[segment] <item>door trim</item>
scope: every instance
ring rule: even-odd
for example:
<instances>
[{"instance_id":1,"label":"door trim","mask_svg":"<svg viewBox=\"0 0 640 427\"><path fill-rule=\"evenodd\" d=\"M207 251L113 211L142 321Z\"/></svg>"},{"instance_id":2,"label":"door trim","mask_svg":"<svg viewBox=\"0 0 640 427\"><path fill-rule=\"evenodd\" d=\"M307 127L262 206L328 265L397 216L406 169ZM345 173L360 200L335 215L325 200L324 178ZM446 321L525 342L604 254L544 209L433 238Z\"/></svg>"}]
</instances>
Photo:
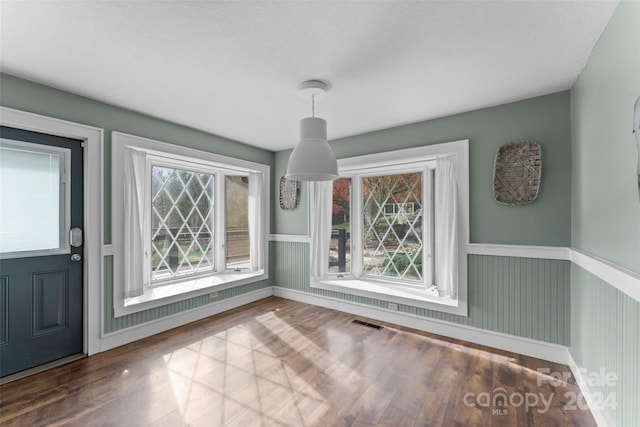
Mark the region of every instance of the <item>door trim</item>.
<instances>
[{"instance_id":1,"label":"door trim","mask_svg":"<svg viewBox=\"0 0 640 427\"><path fill-rule=\"evenodd\" d=\"M78 139L84 142L84 206L85 236L83 264L83 350L85 354L91 355L101 351L103 307L102 298L102 254L104 210L103 205L104 184L103 179L103 157L104 134L103 129L45 116L0 106L0 125L70 138Z\"/></svg>"}]
</instances>

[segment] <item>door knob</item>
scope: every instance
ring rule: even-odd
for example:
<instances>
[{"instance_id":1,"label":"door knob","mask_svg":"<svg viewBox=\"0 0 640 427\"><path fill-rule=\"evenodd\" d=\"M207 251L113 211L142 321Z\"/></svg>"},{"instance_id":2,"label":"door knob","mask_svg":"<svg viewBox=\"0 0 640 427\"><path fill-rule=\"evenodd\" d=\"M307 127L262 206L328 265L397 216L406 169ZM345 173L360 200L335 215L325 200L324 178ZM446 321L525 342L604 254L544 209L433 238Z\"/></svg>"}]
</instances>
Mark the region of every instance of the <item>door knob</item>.
<instances>
[{"instance_id":1,"label":"door knob","mask_svg":"<svg viewBox=\"0 0 640 427\"><path fill-rule=\"evenodd\" d=\"M71 259L73 262L77 262L81 261L82 258L81 255L77 254L72 254Z\"/></svg>"}]
</instances>

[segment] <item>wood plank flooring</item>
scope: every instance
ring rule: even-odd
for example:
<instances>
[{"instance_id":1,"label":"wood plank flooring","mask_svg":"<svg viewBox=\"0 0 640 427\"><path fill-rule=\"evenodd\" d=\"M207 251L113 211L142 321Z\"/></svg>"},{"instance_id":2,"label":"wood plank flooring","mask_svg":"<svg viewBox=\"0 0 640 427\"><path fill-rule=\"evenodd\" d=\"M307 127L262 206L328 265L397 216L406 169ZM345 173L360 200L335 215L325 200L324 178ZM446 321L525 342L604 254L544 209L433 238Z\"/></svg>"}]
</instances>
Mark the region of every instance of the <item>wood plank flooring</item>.
<instances>
[{"instance_id":1,"label":"wood plank flooring","mask_svg":"<svg viewBox=\"0 0 640 427\"><path fill-rule=\"evenodd\" d=\"M0 386L0 425L155 426L507 426L596 426L589 411L563 409L572 393L580 393L575 384L557 384L536 370L547 367L552 372L569 372L565 366L287 300L271 297L249 305ZM353 323L354 318L384 326L380 330Z\"/></svg>"}]
</instances>

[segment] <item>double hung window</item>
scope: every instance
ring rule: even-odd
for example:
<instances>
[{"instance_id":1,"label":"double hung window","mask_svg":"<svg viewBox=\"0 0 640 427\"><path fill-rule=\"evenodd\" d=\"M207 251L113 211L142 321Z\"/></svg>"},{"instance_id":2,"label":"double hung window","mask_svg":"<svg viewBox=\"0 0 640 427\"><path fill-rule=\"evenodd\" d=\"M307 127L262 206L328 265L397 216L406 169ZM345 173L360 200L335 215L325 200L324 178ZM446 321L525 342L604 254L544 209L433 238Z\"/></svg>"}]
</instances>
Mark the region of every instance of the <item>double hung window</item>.
<instances>
[{"instance_id":1,"label":"double hung window","mask_svg":"<svg viewBox=\"0 0 640 427\"><path fill-rule=\"evenodd\" d=\"M466 314L466 245L468 241L468 177L467 140L458 142L339 160L340 178L331 183L315 183L312 188L312 236L311 282L314 287L371 297L384 297L385 300L437 309L439 305L449 306L444 311Z\"/></svg>"}]
</instances>

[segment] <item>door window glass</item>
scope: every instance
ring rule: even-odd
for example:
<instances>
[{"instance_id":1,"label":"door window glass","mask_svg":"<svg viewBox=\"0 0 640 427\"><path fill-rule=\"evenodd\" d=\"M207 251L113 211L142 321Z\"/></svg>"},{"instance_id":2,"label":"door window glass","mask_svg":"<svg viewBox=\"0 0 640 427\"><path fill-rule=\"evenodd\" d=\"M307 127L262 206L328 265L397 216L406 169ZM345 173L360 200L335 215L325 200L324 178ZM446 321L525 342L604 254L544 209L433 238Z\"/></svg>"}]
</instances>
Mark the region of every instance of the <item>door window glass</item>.
<instances>
[{"instance_id":1,"label":"door window glass","mask_svg":"<svg viewBox=\"0 0 640 427\"><path fill-rule=\"evenodd\" d=\"M12 254L28 256L27 252L43 252L47 253L64 251L67 245L65 237L66 223L66 193L65 188L68 150L59 148L6 140L0 140L0 255L7 258Z\"/></svg>"}]
</instances>

